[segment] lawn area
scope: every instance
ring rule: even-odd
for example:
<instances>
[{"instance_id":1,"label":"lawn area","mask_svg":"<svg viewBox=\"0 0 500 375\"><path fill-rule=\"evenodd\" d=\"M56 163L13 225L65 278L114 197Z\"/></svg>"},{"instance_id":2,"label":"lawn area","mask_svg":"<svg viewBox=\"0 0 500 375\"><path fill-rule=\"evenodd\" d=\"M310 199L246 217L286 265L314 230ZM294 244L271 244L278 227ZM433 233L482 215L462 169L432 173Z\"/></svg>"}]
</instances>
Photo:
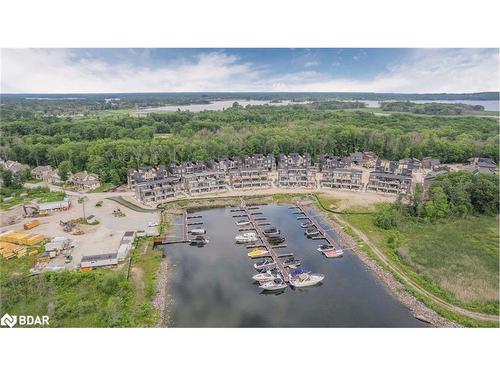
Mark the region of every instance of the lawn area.
<instances>
[{"instance_id":1,"label":"lawn area","mask_svg":"<svg viewBox=\"0 0 500 375\"><path fill-rule=\"evenodd\" d=\"M32 257L8 260L0 259L0 288L1 294L0 315L6 313L32 315L50 315L50 327L147 327L156 325L157 315L151 303L156 290L155 278L161 259L161 254L152 250L152 239L139 239L132 253L132 259L130 276L127 280L128 261L118 268L102 269L85 272L75 271L49 272L29 277L28 271L33 261Z\"/></svg>"},{"instance_id":2,"label":"lawn area","mask_svg":"<svg viewBox=\"0 0 500 375\"><path fill-rule=\"evenodd\" d=\"M409 221L400 224L399 230L384 230L373 225L373 215L346 214L343 217L354 226L361 230L402 269L414 280L431 292L452 303L471 309L487 313L498 313L499 305L498 297L499 289L499 249L498 218L494 216L483 216L438 223L420 223ZM366 208L358 208L352 211L366 211Z\"/></svg>"},{"instance_id":3,"label":"lawn area","mask_svg":"<svg viewBox=\"0 0 500 375\"><path fill-rule=\"evenodd\" d=\"M110 190L116 186L111 183L107 182L102 184L97 188L89 191L89 193L96 193L105 192L109 190Z\"/></svg>"},{"instance_id":4,"label":"lawn area","mask_svg":"<svg viewBox=\"0 0 500 375\"><path fill-rule=\"evenodd\" d=\"M64 199L66 193L60 192L56 192L50 191L48 188L42 187L27 189L28 188L19 189L14 190L5 188L0 190L0 209L7 209L15 205L24 203L28 203L35 199L39 202L49 202L60 201Z\"/></svg>"}]
</instances>

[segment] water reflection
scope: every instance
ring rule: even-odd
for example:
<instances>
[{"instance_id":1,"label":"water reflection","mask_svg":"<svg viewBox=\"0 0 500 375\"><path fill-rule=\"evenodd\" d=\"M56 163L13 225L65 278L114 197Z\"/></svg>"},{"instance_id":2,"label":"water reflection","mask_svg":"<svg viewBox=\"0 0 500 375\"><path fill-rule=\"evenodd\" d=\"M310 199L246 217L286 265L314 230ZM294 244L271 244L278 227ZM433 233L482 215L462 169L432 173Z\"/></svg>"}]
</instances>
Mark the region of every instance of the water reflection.
<instances>
[{"instance_id":1,"label":"water reflection","mask_svg":"<svg viewBox=\"0 0 500 375\"><path fill-rule=\"evenodd\" d=\"M251 278L256 272L253 265L256 261L248 259L246 246L234 244L234 238L239 232L229 208L220 208L200 211L210 242L203 247L194 247L187 244L168 245L166 252L172 266L169 270L169 285L174 301L171 309L173 325L179 327L421 327L427 325L413 318L407 308L398 302L363 265L356 256L347 250L342 258L328 259L315 249L326 241L308 239L303 233L299 220L287 206L269 205L260 209L273 225L278 227L286 238L287 247L278 252L293 252L295 257L301 261L301 267L326 276L322 284L307 288L290 288L277 292L261 291ZM335 240L341 241L333 232L328 232ZM320 224L327 229L327 223Z\"/></svg>"}]
</instances>

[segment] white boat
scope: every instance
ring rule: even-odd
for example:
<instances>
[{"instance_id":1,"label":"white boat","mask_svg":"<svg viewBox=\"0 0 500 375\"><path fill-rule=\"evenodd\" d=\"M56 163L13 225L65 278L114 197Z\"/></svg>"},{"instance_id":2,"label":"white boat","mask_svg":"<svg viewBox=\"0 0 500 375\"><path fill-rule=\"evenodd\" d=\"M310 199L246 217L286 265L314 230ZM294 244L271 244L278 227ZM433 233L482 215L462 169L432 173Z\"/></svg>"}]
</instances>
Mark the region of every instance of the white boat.
<instances>
[{"instance_id":1,"label":"white boat","mask_svg":"<svg viewBox=\"0 0 500 375\"><path fill-rule=\"evenodd\" d=\"M277 271L273 271L269 270L268 271L261 273L255 274L257 275L252 276L252 279L259 282L260 283L271 281L277 278L280 278L280 276Z\"/></svg>"},{"instance_id":2,"label":"white boat","mask_svg":"<svg viewBox=\"0 0 500 375\"><path fill-rule=\"evenodd\" d=\"M341 251L340 249L338 250L334 250L323 252L324 255L328 258L337 258L342 257L344 253L342 249Z\"/></svg>"},{"instance_id":3,"label":"white boat","mask_svg":"<svg viewBox=\"0 0 500 375\"><path fill-rule=\"evenodd\" d=\"M201 235L206 233L206 230L203 228L195 228L190 230L191 234L196 235Z\"/></svg>"},{"instance_id":4,"label":"white boat","mask_svg":"<svg viewBox=\"0 0 500 375\"><path fill-rule=\"evenodd\" d=\"M249 225L250 223L250 221L246 220L241 220L237 222L236 221L236 225L240 226Z\"/></svg>"},{"instance_id":5,"label":"white boat","mask_svg":"<svg viewBox=\"0 0 500 375\"><path fill-rule=\"evenodd\" d=\"M276 278L278 279L271 280L259 285L259 288L266 290L273 291L286 289L287 285L281 278Z\"/></svg>"},{"instance_id":6,"label":"white boat","mask_svg":"<svg viewBox=\"0 0 500 375\"><path fill-rule=\"evenodd\" d=\"M320 274L312 274L302 273L295 277L294 277L289 281L292 286L297 288L304 287L314 286L320 282L324 279L324 275Z\"/></svg>"},{"instance_id":7,"label":"white boat","mask_svg":"<svg viewBox=\"0 0 500 375\"><path fill-rule=\"evenodd\" d=\"M301 263L300 261L293 258L288 258L290 259L287 259L282 262L283 266L293 268L299 267Z\"/></svg>"},{"instance_id":8,"label":"white boat","mask_svg":"<svg viewBox=\"0 0 500 375\"><path fill-rule=\"evenodd\" d=\"M208 238L202 236L198 236L195 238L190 240L190 244L192 245L199 246L204 246L204 245L209 243L209 242Z\"/></svg>"},{"instance_id":9,"label":"white boat","mask_svg":"<svg viewBox=\"0 0 500 375\"><path fill-rule=\"evenodd\" d=\"M254 232L247 232L236 236L235 238L236 242L237 243L241 244L242 243L249 243L258 241L258 237L256 233Z\"/></svg>"},{"instance_id":10,"label":"white boat","mask_svg":"<svg viewBox=\"0 0 500 375\"><path fill-rule=\"evenodd\" d=\"M326 252L335 250L335 247L331 245L327 244L321 244L317 249L317 251L322 252Z\"/></svg>"},{"instance_id":11,"label":"white boat","mask_svg":"<svg viewBox=\"0 0 500 375\"><path fill-rule=\"evenodd\" d=\"M302 223L300 224L301 228L307 228L314 225L313 224L312 222L305 222L307 223Z\"/></svg>"},{"instance_id":12,"label":"white boat","mask_svg":"<svg viewBox=\"0 0 500 375\"><path fill-rule=\"evenodd\" d=\"M256 270L271 269L276 267L276 263L271 259L265 259L261 261L254 264L254 267Z\"/></svg>"}]
</instances>

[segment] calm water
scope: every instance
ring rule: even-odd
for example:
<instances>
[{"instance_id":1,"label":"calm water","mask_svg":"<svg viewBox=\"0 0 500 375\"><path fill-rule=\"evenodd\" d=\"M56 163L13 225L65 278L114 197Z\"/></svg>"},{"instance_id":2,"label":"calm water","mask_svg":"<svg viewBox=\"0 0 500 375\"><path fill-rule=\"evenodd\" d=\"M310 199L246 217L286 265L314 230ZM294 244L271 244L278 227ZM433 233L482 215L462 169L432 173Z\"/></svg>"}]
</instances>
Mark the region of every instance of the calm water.
<instances>
[{"instance_id":1,"label":"calm water","mask_svg":"<svg viewBox=\"0 0 500 375\"><path fill-rule=\"evenodd\" d=\"M302 267L325 274L324 284L314 287L293 290L289 287L281 295L263 294L250 277L256 273L253 267L254 262L247 257L245 245L234 244L234 236L239 233L229 208L210 209L199 212L211 242L203 248L193 247L185 244L169 245L166 251L169 262L169 283L174 302L171 309L173 326L180 327L422 327L427 326L413 317L407 308L398 302L349 250L341 259L327 259L315 249L324 241L306 239L293 210L285 206L262 206L261 210L267 218L283 232L287 239L288 247L278 252L293 252L302 262Z\"/></svg>"},{"instance_id":2,"label":"calm water","mask_svg":"<svg viewBox=\"0 0 500 375\"><path fill-rule=\"evenodd\" d=\"M214 101L209 104L196 104L181 106L167 106L152 108L147 108L140 111L145 112L174 112L178 110L196 112L207 110L223 110L231 107L235 101L237 101L241 106L252 105L262 105L267 104L273 106L281 106L291 104L304 104L308 102L293 102L288 100L284 100L278 103L271 103L270 101L260 100L221 100L219 101ZM477 100L479 101L461 100L457 101L445 100L414 100L411 102L420 103L447 103L456 104L461 103L473 105L482 105L488 111L499 111L499 101L493 100L485 101ZM364 102L370 108L376 108L380 107L379 101L369 100L360 100L360 102Z\"/></svg>"}]
</instances>

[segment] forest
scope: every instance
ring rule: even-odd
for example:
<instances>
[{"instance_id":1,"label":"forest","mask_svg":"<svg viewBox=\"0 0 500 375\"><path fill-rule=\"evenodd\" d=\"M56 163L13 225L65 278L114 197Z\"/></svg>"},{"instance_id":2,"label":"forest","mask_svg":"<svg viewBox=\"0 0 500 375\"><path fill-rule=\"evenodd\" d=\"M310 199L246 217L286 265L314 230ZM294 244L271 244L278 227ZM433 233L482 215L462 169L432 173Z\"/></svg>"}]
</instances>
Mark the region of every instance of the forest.
<instances>
[{"instance_id":1,"label":"forest","mask_svg":"<svg viewBox=\"0 0 500 375\"><path fill-rule=\"evenodd\" d=\"M342 156L355 151L373 151L383 158L392 159L432 156L448 163L462 162L473 156L491 157L498 162L498 122L496 118L469 117L417 116L410 114L392 114L384 116L358 111L320 109L297 105L279 107L263 106L242 107L238 106L222 111L155 113L142 117L134 117L127 115L115 115L98 118L34 117L15 119L4 117L1 124L0 158L14 160L34 166L50 164L55 167L68 160L72 171L85 170L99 174L103 182L121 183L126 179L127 168L134 168L147 164L152 165L189 160L202 160L225 156L229 157L255 153L272 153L309 152L315 160L322 152Z\"/></svg>"},{"instance_id":2,"label":"forest","mask_svg":"<svg viewBox=\"0 0 500 375\"><path fill-rule=\"evenodd\" d=\"M396 112L408 112L416 114L435 115L443 116L452 115L461 115L468 111L484 111L484 107L481 105L471 105L460 103L455 104L441 103L424 103L420 104L406 101L408 102L381 102L380 107L383 111Z\"/></svg>"}]
</instances>

